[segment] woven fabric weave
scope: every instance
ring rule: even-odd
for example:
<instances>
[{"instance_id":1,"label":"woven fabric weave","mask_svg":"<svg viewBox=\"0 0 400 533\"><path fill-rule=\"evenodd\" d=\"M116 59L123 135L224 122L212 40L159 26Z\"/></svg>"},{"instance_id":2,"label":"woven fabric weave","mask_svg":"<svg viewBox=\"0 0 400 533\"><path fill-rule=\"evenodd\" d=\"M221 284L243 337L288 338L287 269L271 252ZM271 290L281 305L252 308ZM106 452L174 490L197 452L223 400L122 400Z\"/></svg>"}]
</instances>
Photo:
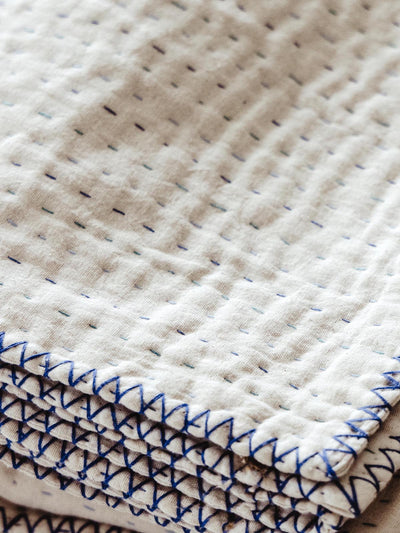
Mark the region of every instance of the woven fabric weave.
<instances>
[{"instance_id":1,"label":"woven fabric weave","mask_svg":"<svg viewBox=\"0 0 400 533\"><path fill-rule=\"evenodd\" d=\"M85 499L79 498L68 492L62 492L54 485L45 483L25 473L20 469L12 470L8 467L0 465L0 487L6 494L8 500L20 502L17 507L5 499L0 499L0 512L1 526L5 532L10 533L45 533L68 533L92 533L102 531L101 527L111 529L108 533L124 533L129 530L138 533L169 533L168 526L158 526L150 516L143 519L144 514L133 519L130 514L126 515L116 508L105 505L98 499L93 499L89 502ZM393 480L372 505L358 518L347 523L340 533L371 533L371 528L388 533L396 532L399 521L399 498L400 478L396 474ZM68 518L54 515L62 511ZM39 505L44 511L33 510ZM37 498L37 493L41 493L41 500ZM97 525L93 519L104 524ZM106 527L105 523L113 524ZM21 503L25 506L21 509ZM120 528L126 526L126 530Z\"/></svg>"},{"instance_id":2,"label":"woven fabric weave","mask_svg":"<svg viewBox=\"0 0 400 533\"><path fill-rule=\"evenodd\" d=\"M46 0L4 0L0 5L0 172L0 384L0 461L17 469L23 464L27 474L55 482L72 494L94 494L102 501L110 498L136 517L145 512L174 531L332 533L363 512L398 470L400 367L398 315L398 140L400 9L397 2L326 0L285 0L277 3L226 0L180 1L65 0L62 5Z\"/></svg>"}]
</instances>

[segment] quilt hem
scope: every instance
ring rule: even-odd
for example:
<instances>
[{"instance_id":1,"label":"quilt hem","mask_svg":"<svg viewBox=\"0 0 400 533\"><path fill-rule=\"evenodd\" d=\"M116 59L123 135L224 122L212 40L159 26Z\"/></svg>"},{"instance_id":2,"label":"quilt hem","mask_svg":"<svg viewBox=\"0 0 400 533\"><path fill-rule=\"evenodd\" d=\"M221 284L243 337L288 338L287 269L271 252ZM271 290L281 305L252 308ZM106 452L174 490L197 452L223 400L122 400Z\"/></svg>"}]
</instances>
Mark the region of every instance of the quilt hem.
<instances>
[{"instance_id":1,"label":"quilt hem","mask_svg":"<svg viewBox=\"0 0 400 533\"><path fill-rule=\"evenodd\" d=\"M199 408L169 397L164 393L157 391L142 383L127 386L123 383L127 378L117 375L103 377L104 371L61 357L50 352L29 353L29 342L24 340L7 345L4 330L0 335L0 359L9 364L18 366L26 371L69 386L86 394L93 394L108 402L125 407L156 422L160 422L182 433L211 442L222 448L266 466L271 466L281 471L303 476L316 481L336 479L348 471L360 451L364 449L369 439L387 417L394 406L400 398L400 381L397 377L400 373L400 369L385 372L380 375L384 383L371 389L372 400L370 404L354 410L361 414L357 417L344 421L345 431L332 436L332 446L327 446L317 452L301 457L301 449L298 445L281 452L276 452L279 441L278 437L270 437L260 443L256 442L258 435L257 429L253 428L243 432L238 431L235 426L235 418L222 412ZM284 461L290 457L294 462L295 468L289 469ZM392 359L400 364L400 356ZM269 463L264 460L271 458ZM250 468L254 465L249 461Z\"/></svg>"}]
</instances>

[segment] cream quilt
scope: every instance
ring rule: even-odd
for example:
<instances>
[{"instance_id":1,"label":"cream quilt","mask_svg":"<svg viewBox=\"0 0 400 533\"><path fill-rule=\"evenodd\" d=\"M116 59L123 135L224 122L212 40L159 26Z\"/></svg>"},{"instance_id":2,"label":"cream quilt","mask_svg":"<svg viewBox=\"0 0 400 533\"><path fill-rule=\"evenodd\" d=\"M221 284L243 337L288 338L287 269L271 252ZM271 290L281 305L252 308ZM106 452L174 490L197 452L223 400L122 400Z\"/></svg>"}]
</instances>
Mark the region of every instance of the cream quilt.
<instances>
[{"instance_id":1,"label":"cream quilt","mask_svg":"<svg viewBox=\"0 0 400 533\"><path fill-rule=\"evenodd\" d=\"M220 533L335 533L370 506L400 466L400 334L399 259L400 3L387 0L176 0L3 0L0 4L0 306L0 464L4 467L2 479L9 479L13 470L78 499L94 500L124 528L129 515L179 532Z\"/></svg>"}]
</instances>

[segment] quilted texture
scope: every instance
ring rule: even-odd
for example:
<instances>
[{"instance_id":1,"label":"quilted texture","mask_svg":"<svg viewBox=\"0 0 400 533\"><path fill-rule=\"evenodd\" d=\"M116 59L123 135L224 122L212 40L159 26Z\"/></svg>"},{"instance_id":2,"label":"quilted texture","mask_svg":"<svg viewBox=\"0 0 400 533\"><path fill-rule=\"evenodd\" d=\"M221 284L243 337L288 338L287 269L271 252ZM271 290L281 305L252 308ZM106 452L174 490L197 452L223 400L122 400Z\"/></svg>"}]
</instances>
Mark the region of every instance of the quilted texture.
<instances>
[{"instance_id":1,"label":"quilted texture","mask_svg":"<svg viewBox=\"0 0 400 533\"><path fill-rule=\"evenodd\" d=\"M367 507L398 469L396 416L388 416L399 399L398 256L398 120L399 5L395 2L321 0L237 3L232 0L63 2L6 0L0 6L1 94L0 151L1 178L0 362L0 460L15 467L21 462L37 477L56 479L68 492L93 490L101 498L113 497L124 510L149 513L175 530L254 532L267 531L332 533Z\"/></svg>"},{"instance_id":2,"label":"quilted texture","mask_svg":"<svg viewBox=\"0 0 400 533\"><path fill-rule=\"evenodd\" d=\"M18 506L14 506L5 500L0 499L0 524L4 533L58 533L62 531L64 533L128 533L128 531L117 527L109 526L91 521L80 520L73 517L64 517L36 511Z\"/></svg>"},{"instance_id":3,"label":"quilted texture","mask_svg":"<svg viewBox=\"0 0 400 533\"><path fill-rule=\"evenodd\" d=\"M66 519L46 513L42 513L26 508L17 508L9 502L2 499L0 503L0 518L3 530L7 533L15 531L22 533L48 533L50 519L50 533L90 533L102 531L100 525L70 517ZM400 479L397 475L372 506L360 517L347 524L341 533L370 533L371 528L388 533L393 533L397 531L399 516L399 497ZM54 487L48 485L44 487L40 481L24 474L19 470L9 471L8 467L0 466L1 488L8 487L7 495L10 500L16 498L25 505L37 506L37 498L31 497L39 492L42 494L42 505L47 506L50 510L59 505L60 491ZM97 521L103 520L108 516L108 522L118 523L121 515L112 511L107 513L97 501L93 500L88 504L83 504L79 499L68 493L62 492L62 509L64 513L69 513L72 508L72 514L78 515L88 520L88 516L95 517ZM164 529L153 522L149 528L142 520L129 517L127 523L129 532L133 524L135 533L156 533L163 531L168 533L168 528ZM102 526L110 533L121 533L125 531L116 526Z\"/></svg>"},{"instance_id":4,"label":"quilted texture","mask_svg":"<svg viewBox=\"0 0 400 533\"><path fill-rule=\"evenodd\" d=\"M37 469L28 461L19 461L18 468L12 468L7 459L16 460L16 455L4 457L0 465L0 509L0 532L7 533L15 526L20 533L25 533L24 527L29 533L33 531L47 533L45 526L50 527L51 533L93 533L93 530L103 533L102 527L111 529L108 533L126 533L131 530L137 533L171 533L166 520L156 521L150 514L143 512L134 517L126 505L124 510L115 499L102 497L94 493L83 498L78 487L75 483L72 491L64 491L58 482L61 478L47 472L46 484L41 478L37 478L34 474L39 472L46 473L45 469ZM17 520L14 516L27 515Z\"/></svg>"}]
</instances>

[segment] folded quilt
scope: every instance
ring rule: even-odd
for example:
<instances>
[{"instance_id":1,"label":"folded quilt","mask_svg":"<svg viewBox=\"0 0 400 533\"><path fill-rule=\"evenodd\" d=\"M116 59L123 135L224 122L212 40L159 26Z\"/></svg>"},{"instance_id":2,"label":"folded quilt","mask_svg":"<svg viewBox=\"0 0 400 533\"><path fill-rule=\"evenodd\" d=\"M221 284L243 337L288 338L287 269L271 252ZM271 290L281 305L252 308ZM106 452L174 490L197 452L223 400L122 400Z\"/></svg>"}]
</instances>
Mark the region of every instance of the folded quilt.
<instances>
[{"instance_id":1,"label":"folded quilt","mask_svg":"<svg viewBox=\"0 0 400 533\"><path fill-rule=\"evenodd\" d=\"M278 3L224 0L161 1L66 0L62 5L49 1L6 0L0 4L1 103L0 140L0 292L0 466L67 495L84 506L90 501L100 508L98 521L134 529L137 519L181 533L278 533L333 533L361 514L377 497L400 467L400 331L398 327L398 139L400 95L398 89L400 11L396 2L325 0L285 0ZM44 500L38 507L55 514Z\"/></svg>"},{"instance_id":2,"label":"folded quilt","mask_svg":"<svg viewBox=\"0 0 400 533\"><path fill-rule=\"evenodd\" d=\"M0 516L2 531L9 533L98 533L102 532L111 533L124 533L133 528L135 532L146 533L170 533L168 528L164 529L152 522L150 517L143 519L144 513L133 521L131 516L111 511L94 499L88 503L68 493L62 493L62 510L65 516L57 516L60 494L60 489L49 485L43 486L41 481L27 475L20 470L12 470L0 464L0 486L5 493L8 478L7 495L7 500L0 497ZM396 531L399 519L400 487L400 479L397 474L389 485L363 515L357 519L347 523L342 533L369 533L373 527L386 532ZM39 511L13 504L8 500L21 502L29 507L38 505L37 493L42 496L40 508L48 508L49 512ZM127 525L129 529L124 529L122 525ZM107 521L114 525L105 525ZM94 516L97 522L93 522Z\"/></svg>"},{"instance_id":3,"label":"folded quilt","mask_svg":"<svg viewBox=\"0 0 400 533\"><path fill-rule=\"evenodd\" d=\"M134 516L127 506L123 509L116 499L97 496L92 498L88 496L84 499L76 483L72 483L72 490L67 492L62 487L66 484L66 479L48 472L44 468L36 467L30 461L26 461L15 454L5 454L0 465L0 531L7 533L13 531L13 527L20 533L49 533L84 533L90 533L107 531L107 533L125 533L132 531L143 533L168 533L172 532L164 523L160 526L150 514L141 512ZM48 475L37 478L34 474L39 472ZM17 463L21 466L17 468L11 467Z\"/></svg>"},{"instance_id":4,"label":"folded quilt","mask_svg":"<svg viewBox=\"0 0 400 533\"><path fill-rule=\"evenodd\" d=\"M121 528L86 520L81 520L74 517L66 517L38 511L31 509L13 505L6 500L0 499L0 524L3 532L10 533L53 533L62 531L64 533L128 533L129 530L125 530Z\"/></svg>"},{"instance_id":5,"label":"folded quilt","mask_svg":"<svg viewBox=\"0 0 400 533\"><path fill-rule=\"evenodd\" d=\"M398 473L388 486L379 496L369 508L359 517L346 523L342 533L365 533L373 531L393 532L397 532L400 516L400 479Z\"/></svg>"}]
</instances>

